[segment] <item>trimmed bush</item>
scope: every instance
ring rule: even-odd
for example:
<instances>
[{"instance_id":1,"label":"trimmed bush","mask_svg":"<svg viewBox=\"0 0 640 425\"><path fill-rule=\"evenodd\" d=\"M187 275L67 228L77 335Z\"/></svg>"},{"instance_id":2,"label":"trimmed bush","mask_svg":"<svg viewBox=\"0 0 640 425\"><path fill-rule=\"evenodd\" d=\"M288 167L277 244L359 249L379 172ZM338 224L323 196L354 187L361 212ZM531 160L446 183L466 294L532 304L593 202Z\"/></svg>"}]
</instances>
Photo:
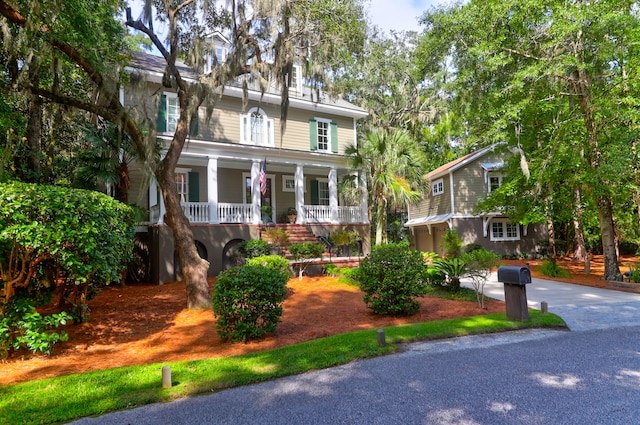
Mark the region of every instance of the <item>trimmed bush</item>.
<instances>
[{"instance_id":1,"label":"trimmed bush","mask_svg":"<svg viewBox=\"0 0 640 425\"><path fill-rule=\"evenodd\" d=\"M258 339L269 333L274 333L283 311L282 304L286 295L286 280L280 271L264 266L245 265L241 267L235 267L220 273L217 279L212 298L214 313L218 318L216 327L220 336L223 340L241 341L245 342L252 339Z\"/></svg>"},{"instance_id":2,"label":"trimmed bush","mask_svg":"<svg viewBox=\"0 0 640 425\"><path fill-rule=\"evenodd\" d=\"M360 288L364 293L364 303L376 313L384 315L411 315L417 312L420 306L416 299L426 293L425 276L426 267L421 252L409 249L405 244L389 244L374 247L370 255L365 258L361 263L357 276Z\"/></svg>"},{"instance_id":3,"label":"trimmed bush","mask_svg":"<svg viewBox=\"0 0 640 425\"><path fill-rule=\"evenodd\" d=\"M553 277L569 278L571 276L569 272L561 267L554 261L548 260L544 260L541 264L539 271L546 276Z\"/></svg>"},{"instance_id":4,"label":"trimmed bush","mask_svg":"<svg viewBox=\"0 0 640 425\"><path fill-rule=\"evenodd\" d=\"M259 239L250 240L243 243L240 248L241 253L245 259L255 258L256 257L269 255L271 251L271 247L266 241Z\"/></svg>"},{"instance_id":5,"label":"trimmed bush","mask_svg":"<svg viewBox=\"0 0 640 425\"><path fill-rule=\"evenodd\" d=\"M287 282L291 277L290 264L289 260L282 256L278 255L267 255L249 259L246 261L246 265L255 266L263 266L277 271L281 273Z\"/></svg>"}]
</instances>

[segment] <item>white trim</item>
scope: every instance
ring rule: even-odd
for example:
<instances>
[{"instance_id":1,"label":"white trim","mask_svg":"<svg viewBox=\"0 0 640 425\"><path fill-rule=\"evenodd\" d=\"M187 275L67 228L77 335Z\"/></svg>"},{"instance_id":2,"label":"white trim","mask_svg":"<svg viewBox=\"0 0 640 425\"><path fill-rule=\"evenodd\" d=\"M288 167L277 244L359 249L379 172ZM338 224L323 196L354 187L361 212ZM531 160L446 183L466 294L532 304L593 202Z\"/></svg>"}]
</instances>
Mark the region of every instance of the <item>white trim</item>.
<instances>
[{"instance_id":1,"label":"white trim","mask_svg":"<svg viewBox=\"0 0 640 425\"><path fill-rule=\"evenodd\" d=\"M444 182L442 178L432 182L431 188L432 190L432 196L438 196L444 194Z\"/></svg>"},{"instance_id":2,"label":"white trim","mask_svg":"<svg viewBox=\"0 0 640 425\"><path fill-rule=\"evenodd\" d=\"M491 218L489 225L489 235L491 241L517 241L521 239L520 234L520 227L518 223L512 223L509 219L505 218ZM493 229L493 225L498 223L502 225L502 232L503 236L495 237ZM516 236L507 236L507 226L515 227L516 232Z\"/></svg>"},{"instance_id":3,"label":"white trim","mask_svg":"<svg viewBox=\"0 0 640 425\"><path fill-rule=\"evenodd\" d=\"M291 175L282 175L282 191L285 192L295 192L295 176ZM290 182L290 185L287 184L287 182Z\"/></svg>"},{"instance_id":4,"label":"white trim","mask_svg":"<svg viewBox=\"0 0 640 425\"><path fill-rule=\"evenodd\" d=\"M331 125L333 121L330 119L315 117L313 118L316 122L316 143L317 151L323 153L332 153L332 152ZM319 137L320 126L317 124L321 123L319 122L326 123L327 127L327 136L326 134L327 144L326 149L321 149L320 144L318 139Z\"/></svg>"},{"instance_id":5,"label":"white trim","mask_svg":"<svg viewBox=\"0 0 640 425\"><path fill-rule=\"evenodd\" d=\"M450 172L449 175L450 195L450 211L455 214L455 200L454 181L453 172Z\"/></svg>"},{"instance_id":6,"label":"white trim","mask_svg":"<svg viewBox=\"0 0 640 425\"><path fill-rule=\"evenodd\" d=\"M492 192L491 185L491 179L494 178L498 178L498 188L502 186L504 177L505 177L505 173L488 172L486 183L487 181L487 193L491 193Z\"/></svg>"},{"instance_id":7,"label":"white trim","mask_svg":"<svg viewBox=\"0 0 640 425\"><path fill-rule=\"evenodd\" d=\"M255 146L270 147L275 147L274 136L274 120L269 118L265 111L261 108L257 107L253 107L243 114L240 114L240 144L246 144ZM261 133L266 140L262 140L260 143L256 143L256 141L252 140L251 121L251 117L255 112L262 116L263 122L263 127Z\"/></svg>"}]
</instances>

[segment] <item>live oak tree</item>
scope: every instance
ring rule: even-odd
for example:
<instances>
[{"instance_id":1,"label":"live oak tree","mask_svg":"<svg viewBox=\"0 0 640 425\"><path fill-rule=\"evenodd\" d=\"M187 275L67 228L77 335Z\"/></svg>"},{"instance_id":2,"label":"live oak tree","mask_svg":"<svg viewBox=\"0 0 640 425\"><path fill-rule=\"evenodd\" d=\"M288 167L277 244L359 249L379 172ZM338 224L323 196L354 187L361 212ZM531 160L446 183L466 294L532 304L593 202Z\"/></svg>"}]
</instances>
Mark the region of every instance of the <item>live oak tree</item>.
<instances>
[{"instance_id":1,"label":"live oak tree","mask_svg":"<svg viewBox=\"0 0 640 425\"><path fill-rule=\"evenodd\" d=\"M482 143L505 141L524 159L523 166L531 165L530 186L540 195L536 200L544 207L559 208L561 199L573 199L563 207L571 210L578 190L584 205L594 205L597 213L605 265L604 279L621 280L616 249L615 207L637 178L635 149L638 139L637 117L640 22L637 5L634 1L615 0L603 2L522 0L521 1L474 1L448 9L436 9L422 17L426 29L422 42L422 65L426 74L433 72L433 64L444 64L456 80L447 88L465 119L468 133Z\"/></svg>"},{"instance_id":2,"label":"live oak tree","mask_svg":"<svg viewBox=\"0 0 640 425\"><path fill-rule=\"evenodd\" d=\"M4 18L2 25L10 30L4 32L3 48L22 45L25 49L46 45L50 53L78 67L77 78L89 82L93 90L92 96L74 94L71 81L64 85L41 81L32 90L35 94L59 103L88 111L116 124L131 137L139 156L153 172L159 184L166 208L166 221L173 231L181 268L186 282L188 308L210 307L211 300L207 278L208 262L199 257L189 223L182 210L175 182L175 169L197 109L202 105L213 108L222 86L240 75L251 74L261 82L277 80L282 88L281 126L285 130L288 107L288 91L294 63L303 63L306 80L319 90L330 92L332 87L326 71L337 73L340 67L363 43L364 25L362 5L358 0L246 1L146 0L143 6L144 14L140 20L127 11L125 25L145 35L164 58L166 65L162 85L176 91L180 110L176 130L163 158L154 154L155 132L127 112L119 100L118 91L126 58L123 44L124 26L116 19L128 4L118 0L100 1L96 0L78 1L30 0L12 1L0 0L0 13ZM218 29L229 38L233 46L226 62L214 64L213 70L194 84L185 78L175 64L180 58L198 72L204 64L206 37ZM167 34L155 32L159 22ZM24 71L28 70L29 56L26 56Z\"/></svg>"}]
</instances>

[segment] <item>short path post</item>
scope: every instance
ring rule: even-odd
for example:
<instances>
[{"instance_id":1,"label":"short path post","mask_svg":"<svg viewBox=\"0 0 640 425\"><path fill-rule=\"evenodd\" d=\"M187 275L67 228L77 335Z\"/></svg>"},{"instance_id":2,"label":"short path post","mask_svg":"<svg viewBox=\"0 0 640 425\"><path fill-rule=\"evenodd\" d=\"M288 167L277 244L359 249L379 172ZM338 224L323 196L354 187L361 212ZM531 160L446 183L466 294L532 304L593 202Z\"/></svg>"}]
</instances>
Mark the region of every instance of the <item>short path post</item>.
<instances>
[{"instance_id":1,"label":"short path post","mask_svg":"<svg viewBox=\"0 0 640 425\"><path fill-rule=\"evenodd\" d=\"M166 366L162 367L162 388L171 388L172 384L171 374L171 370L169 366Z\"/></svg>"},{"instance_id":2,"label":"short path post","mask_svg":"<svg viewBox=\"0 0 640 425\"><path fill-rule=\"evenodd\" d=\"M378 344L380 347L384 347L386 344L385 335L384 330L380 329L378 330L377 331L377 340Z\"/></svg>"},{"instance_id":3,"label":"short path post","mask_svg":"<svg viewBox=\"0 0 640 425\"><path fill-rule=\"evenodd\" d=\"M541 304L541 312L544 314L548 312L548 303L546 301L542 301Z\"/></svg>"}]
</instances>

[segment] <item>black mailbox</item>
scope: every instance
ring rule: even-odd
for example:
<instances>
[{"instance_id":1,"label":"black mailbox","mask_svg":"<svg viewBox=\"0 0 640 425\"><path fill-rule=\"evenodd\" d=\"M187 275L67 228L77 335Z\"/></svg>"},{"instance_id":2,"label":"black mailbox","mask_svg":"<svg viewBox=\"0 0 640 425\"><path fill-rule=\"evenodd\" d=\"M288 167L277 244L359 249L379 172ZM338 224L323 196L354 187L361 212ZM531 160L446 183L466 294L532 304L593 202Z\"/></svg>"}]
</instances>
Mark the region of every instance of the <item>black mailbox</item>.
<instances>
[{"instance_id":1,"label":"black mailbox","mask_svg":"<svg viewBox=\"0 0 640 425\"><path fill-rule=\"evenodd\" d=\"M528 321L528 306L526 294L526 284L531 284L531 276L529 268L518 266L502 266L498 268L498 280L504 284L506 311L507 318L513 320L524 321Z\"/></svg>"},{"instance_id":2,"label":"black mailbox","mask_svg":"<svg viewBox=\"0 0 640 425\"><path fill-rule=\"evenodd\" d=\"M498 268L498 281L503 283L520 285L529 284L531 283L531 276L529 268L525 267L517 266L502 266Z\"/></svg>"}]
</instances>

